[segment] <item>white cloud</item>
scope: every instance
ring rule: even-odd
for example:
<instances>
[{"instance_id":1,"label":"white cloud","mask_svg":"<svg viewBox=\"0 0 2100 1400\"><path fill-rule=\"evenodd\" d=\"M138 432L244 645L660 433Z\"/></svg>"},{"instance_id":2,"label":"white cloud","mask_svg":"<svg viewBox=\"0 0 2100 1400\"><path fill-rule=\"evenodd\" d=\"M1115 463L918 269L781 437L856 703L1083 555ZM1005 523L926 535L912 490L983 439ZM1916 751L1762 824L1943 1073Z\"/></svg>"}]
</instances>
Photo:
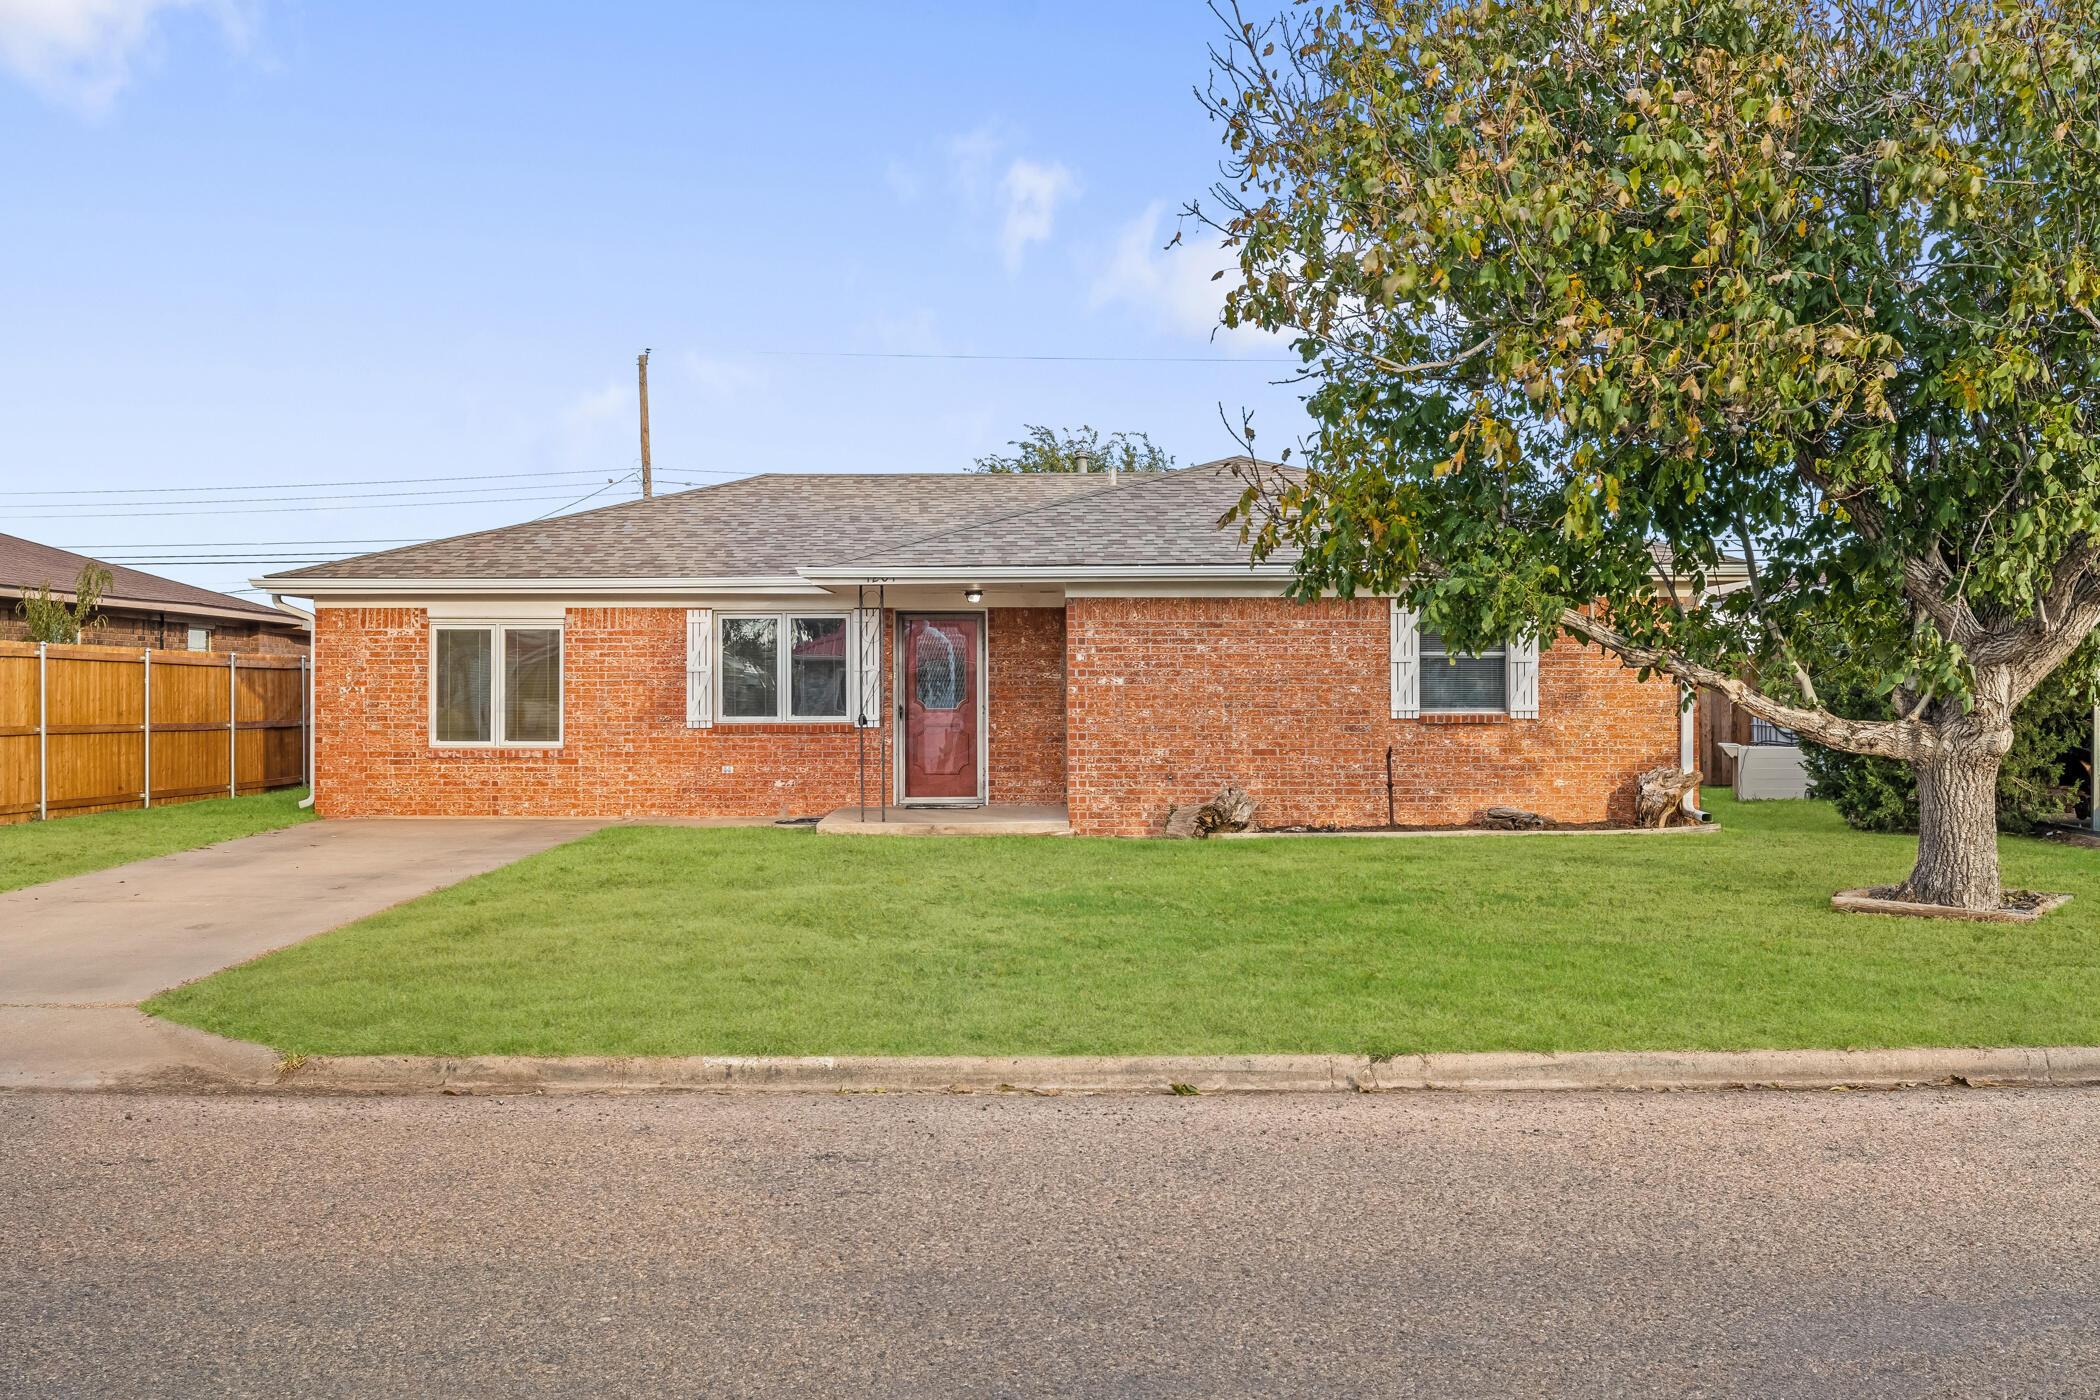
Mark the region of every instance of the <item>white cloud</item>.
<instances>
[{"instance_id":1,"label":"white cloud","mask_svg":"<svg viewBox=\"0 0 2100 1400\"><path fill-rule=\"evenodd\" d=\"M880 316L861 324L856 337L857 342L868 343L875 350L896 354L943 354L949 351L948 344L940 332L932 309L921 307L904 313Z\"/></svg>"},{"instance_id":2,"label":"white cloud","mask_svg":"<svg viewBox=\"0 0 2100 1400\"><path fill-rule=\"evenodd\" d=\"M1200 237L1165 248L1172 232L1165 202L1155 202L1122 228L1090 292L1091 309L1122 305L1137 312L1163 333L1207 339L1225 347L1251 351L1286 344L1289 338L1245 327L1227 330L1219 323L1225 296L1238 269L1232 254Z\"/></svg>"},{"instance_id":3,"label":"white cloud","mask_svg":"<svg viewBox=\"0 0 2100 1400\"><path fill-rule=\"evenodd\" d=\"M1030 244L1047 241L1051 237L1058 204L1078 194L1078 182L1070 170L1060 163L1044 164L1018 157L1009 165L1001 182L1003 213L1000 235L1001 256L1009 273L1017 271Z\"/></svg>"},{"instance_id":4,"label":"white cloud","mask_svg":"<svg viewBox=\"0 0 2100 1400\"><path fill-rule=\"evenodd\" d=\"M633 386L615 382L580 396L571 404L565 416L567 424L572 427L582 427L601 422L621 413L635 400L637 389Z\"/></svg>"},{"instance_id":5,"label":"white cloud","mask_svg":"<svg viewBox=\"0 0 2100 1400\"><path fill-rule=\"evenodd\" d=\"M179 11L197 11L212 17L227 45L239 53L247 48L252 30L253 0L0 0L0 65L48 99L93 116L106 111L133 76L135 65L150 57L164 16Z\"/></svg>"},{"instance_id":6,"label":"white cloud","mask_svg":"<svg viewBox=\"0 0 2100 1400\"><path fill-rule=\"evenodd\" d=\"M899 202L908 204L916 201L924 191L925 179L918 167L900 158L892 157L886 162L883 173L885 182L892 194Z\"/></svg>"},{"instance_id":7,"label":"white cloud","mask_svg":"<svg viewBox=\"0 0 2100 1400\"><path fill-rule=\"evenodd\" d=\"M948 144L948 160L951 177L963 194L973 200L981 198L987 189L993 164L1006 139L993 127L988 125L952 138Z\"/></svg>"},{"instance_id":8,"label":"white cloud","mask_svg":"<svg viewBox=\"0 0 2100 1400\"><path fill-rule=\"evenodd\" d=\"M718 398L735 398L767 387L770 379L761 369L747 362L727 357L688 352L681 357L681 367L703 394Z\"/></svg>"}]
</instances>

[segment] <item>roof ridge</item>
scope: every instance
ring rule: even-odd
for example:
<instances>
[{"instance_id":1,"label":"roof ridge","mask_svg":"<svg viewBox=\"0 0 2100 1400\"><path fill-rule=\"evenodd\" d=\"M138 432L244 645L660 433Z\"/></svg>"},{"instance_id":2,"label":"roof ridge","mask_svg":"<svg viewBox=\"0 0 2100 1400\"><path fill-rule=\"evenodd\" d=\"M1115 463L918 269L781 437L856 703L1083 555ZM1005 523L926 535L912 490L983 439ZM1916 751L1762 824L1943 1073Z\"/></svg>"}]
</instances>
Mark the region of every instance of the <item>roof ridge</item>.
<instances>
[{"instance_id":1,"label":"roof ridge","mask_svg":"<svg viewBox=\"0 0 2100 1400\"><path fill-rule=\"evenodd\" d=\"M1127 487L1120 484L1120 473L1086 473L1110 478L1093 490L1076 492L1057 500L1042 502L999 515L989 516L922 536L891 542L865 553L831 561L830 567L860 562L885 554L1016 519L1043 511L1090 499L1110 491L1132 492L1155 486L1169 479L1179 478L1200 469L1200 464L1189 468L1126 474L1143 479ZM967 473L964 475L995 475L991 473Z\"/></svg>"}]
</instances>

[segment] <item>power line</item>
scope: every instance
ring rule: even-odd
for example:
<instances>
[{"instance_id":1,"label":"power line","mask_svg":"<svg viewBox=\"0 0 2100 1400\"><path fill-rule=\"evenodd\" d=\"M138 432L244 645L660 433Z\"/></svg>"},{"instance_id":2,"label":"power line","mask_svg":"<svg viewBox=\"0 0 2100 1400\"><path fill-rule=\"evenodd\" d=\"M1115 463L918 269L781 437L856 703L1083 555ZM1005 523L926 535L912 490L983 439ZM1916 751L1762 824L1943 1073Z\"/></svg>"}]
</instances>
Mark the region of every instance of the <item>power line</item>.
<instances>
[{"instance_id":1,"label":"power line","mask_svg":"<svg viewBox=\"0 0 2100 1400\"><path fill-rule=\"evenodd\" d=\"M264 506L233 509L210 509L159 511L98 511L97 519L163 518L249 514L279 514L381 509L407 510L416 508L418 502L389 501L374 503L340 505ZM490 504L519 505L563 500L562 495L535 497L496 497L419 503L427 505L456 506ZM76 514L47 514L25 513L10 515L9 520L47 519L79 521L82 517Z\"/></svg>"},{"instance_id":2,"label":"power line","mask_svg":"<svg viewBox=\"0 0 2100 1400\"><path fill-rule=\"evenodd\" d=\"M172 541L90 545L72 544L53 547L82 553L94 549L126 550L145 550L183 548L234 548L332 545L396 545L422 542L423 537L386 539L332 539L212 541Z\"/></svg>"},{"instance_id":3,"label":"power line","mask_svg":"<svg viewBox=\"0 0 2100 1400\"><path fill-rule=\"evenodd\" d=\"M1301 359L1287 357L1161 356L1124 356L1045 354L989 354L949 352L833 351L809 350L757 350L745 352L756 356L787 358L871 359L1125 364L1168 363L1224 365L1303 364Z\"/></svg>"},{"instance_id":4,"label":"power line","mask_svg":"<svg viewBox=\"0 0 2100 1400\"><path fill-rule=\"evenodd\" d=\"M343 500L366 500L381 497L391 500L415 501L441 497L473 497L499 500L503 494L521 491L545 491L556 483L536 482L507 487L488 486L417 491L389 491L349 494L237 496L216 497L207 502L127 500L109 502L97 501L40 501L27 503L32 509L97 512L134 506L205 504L213 506L284 502L315 503ZM570 487L581 483L563 483Z\"/></svg>"},{"instance_id":5,"label":"power line","mask_svg":"<svg viewBox=\"0 0 2100 1400\"><path fill-rule=\"evenodd\" d=\"M0 496L13 497L48 496L180 494L260 489L269 490L289 490L386 485L411 485L438 482L509 480L540 478L594 476L603 474L603 467L536 472L509 472L484 474L423 476L405 478L342 480L318 482L257 482L211 486L101 488L53 490L0 491ZM744 473L729 469L685 468L688 475L740 475Z\"/></svg>"},{"instance_id":6,"label":"power line","mask_svg":"<svg viewBox=\"0 0 2100 1400\"><path fill-rule=\"evenodd\" d=\"M649 498L646 492L647 477L646 469L642 469L610 482L590 493L572 501L566 506L559 506L525 523L534 523L565 511L594 498L615 486L641 478L645 486L644 500Z\"/></svg>"}]
</instances>

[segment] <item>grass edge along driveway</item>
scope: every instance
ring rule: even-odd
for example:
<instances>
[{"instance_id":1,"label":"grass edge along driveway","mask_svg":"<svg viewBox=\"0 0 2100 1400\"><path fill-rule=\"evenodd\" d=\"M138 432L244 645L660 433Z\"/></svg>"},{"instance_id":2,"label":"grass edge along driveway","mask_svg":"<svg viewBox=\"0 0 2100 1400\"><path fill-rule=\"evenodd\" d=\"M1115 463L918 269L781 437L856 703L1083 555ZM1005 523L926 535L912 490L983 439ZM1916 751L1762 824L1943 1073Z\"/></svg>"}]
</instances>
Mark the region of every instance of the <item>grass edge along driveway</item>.
<instances>
[{"instance_id":1,"label":"grass edge along driveway","mask_svg":"<svg viewBox=\"0 0 2100 1400\"><path fill-rule=\"evenodd\" d=\"M1820 802L1742 804L1711 797L1726 829L1713 835L1439 840L1299 839L1186 843L1040 838L893 839L770 829L612 828L155 999L150 1012L300 1054L1093 1054L1763 1048L2100 1043L2100 852L2005 838L2008 883L2077 893L2068 908L2032 927L1838 914L1827 907L1833 889L1899 879L1914 854L1911 839L1852 833Z\"/></svg>"},{"instance_id":2,"label":"grass edge along driveway","mask_svg":"<svg viewBox=\"0 0 2100 1400\"><path fill-rule=\"evenodd\" d=\"M145 809L118 810L0 826L0 893L163 855L195 849L312 820L313 812L297 807L307 790L300 787L248 796L187 801Z\"/></svg>"}]
</instances>

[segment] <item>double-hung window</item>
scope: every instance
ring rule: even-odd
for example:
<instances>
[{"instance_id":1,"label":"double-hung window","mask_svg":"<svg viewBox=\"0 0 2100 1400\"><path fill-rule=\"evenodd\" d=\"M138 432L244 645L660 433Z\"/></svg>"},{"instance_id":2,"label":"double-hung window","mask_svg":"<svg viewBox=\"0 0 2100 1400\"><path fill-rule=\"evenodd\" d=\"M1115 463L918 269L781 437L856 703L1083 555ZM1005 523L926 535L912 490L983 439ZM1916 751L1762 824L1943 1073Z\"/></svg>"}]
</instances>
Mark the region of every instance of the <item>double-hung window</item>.
<instances>
[{"instance_id":1,"label":"double-hung window","mask_svg":"<svg viewBox=\"0 0 2100 1400\"><path fill-rule=\"evenodd\" d=\"M1447 648L1440 633L1425 629L1420 632L1421 678L1421 711L1458 713L1505 712L1508 707L1508 674L1507 647L1496 646L1474 655Z\"/></svg>"},{"instance_id":2,"label":"double-hung window","mask_svg":"<svg viewBox=\"0 0 2100 1400\"><path fill-rule=\"evenodd\" d=\"M1506 715L1513 719L1539 719L1539 639L1528 636L1472 654L1451 647L1439 632L1421 626L1419 614L1396 599L1391 602L1391 714L1394 719L1418 719L1426 715Z\"/></svg>"},{"instance_id":3,"label":"double-hung window","mask_svg":"<svg viewBox=\"0 0 2100 1400\"><path fill-rule=\"evenodd\" d=\"M719 616L717 679L719 688L718 718L723 721L844 721L848 719L850 645L848 616L844 614L728 613Z\"/></svg>"},{"instance_id":4,"label":"double-hung window","mask_svg":"<svg viewBox=\"0 0 2100 1400\"><path fill-rule=\"evenodd\" d=\"M557 626L536 624L439 625L433 629L432 698L432 739L439 745L554 747L562 743L562 630Z\"/></svg>"}]
</instances>

